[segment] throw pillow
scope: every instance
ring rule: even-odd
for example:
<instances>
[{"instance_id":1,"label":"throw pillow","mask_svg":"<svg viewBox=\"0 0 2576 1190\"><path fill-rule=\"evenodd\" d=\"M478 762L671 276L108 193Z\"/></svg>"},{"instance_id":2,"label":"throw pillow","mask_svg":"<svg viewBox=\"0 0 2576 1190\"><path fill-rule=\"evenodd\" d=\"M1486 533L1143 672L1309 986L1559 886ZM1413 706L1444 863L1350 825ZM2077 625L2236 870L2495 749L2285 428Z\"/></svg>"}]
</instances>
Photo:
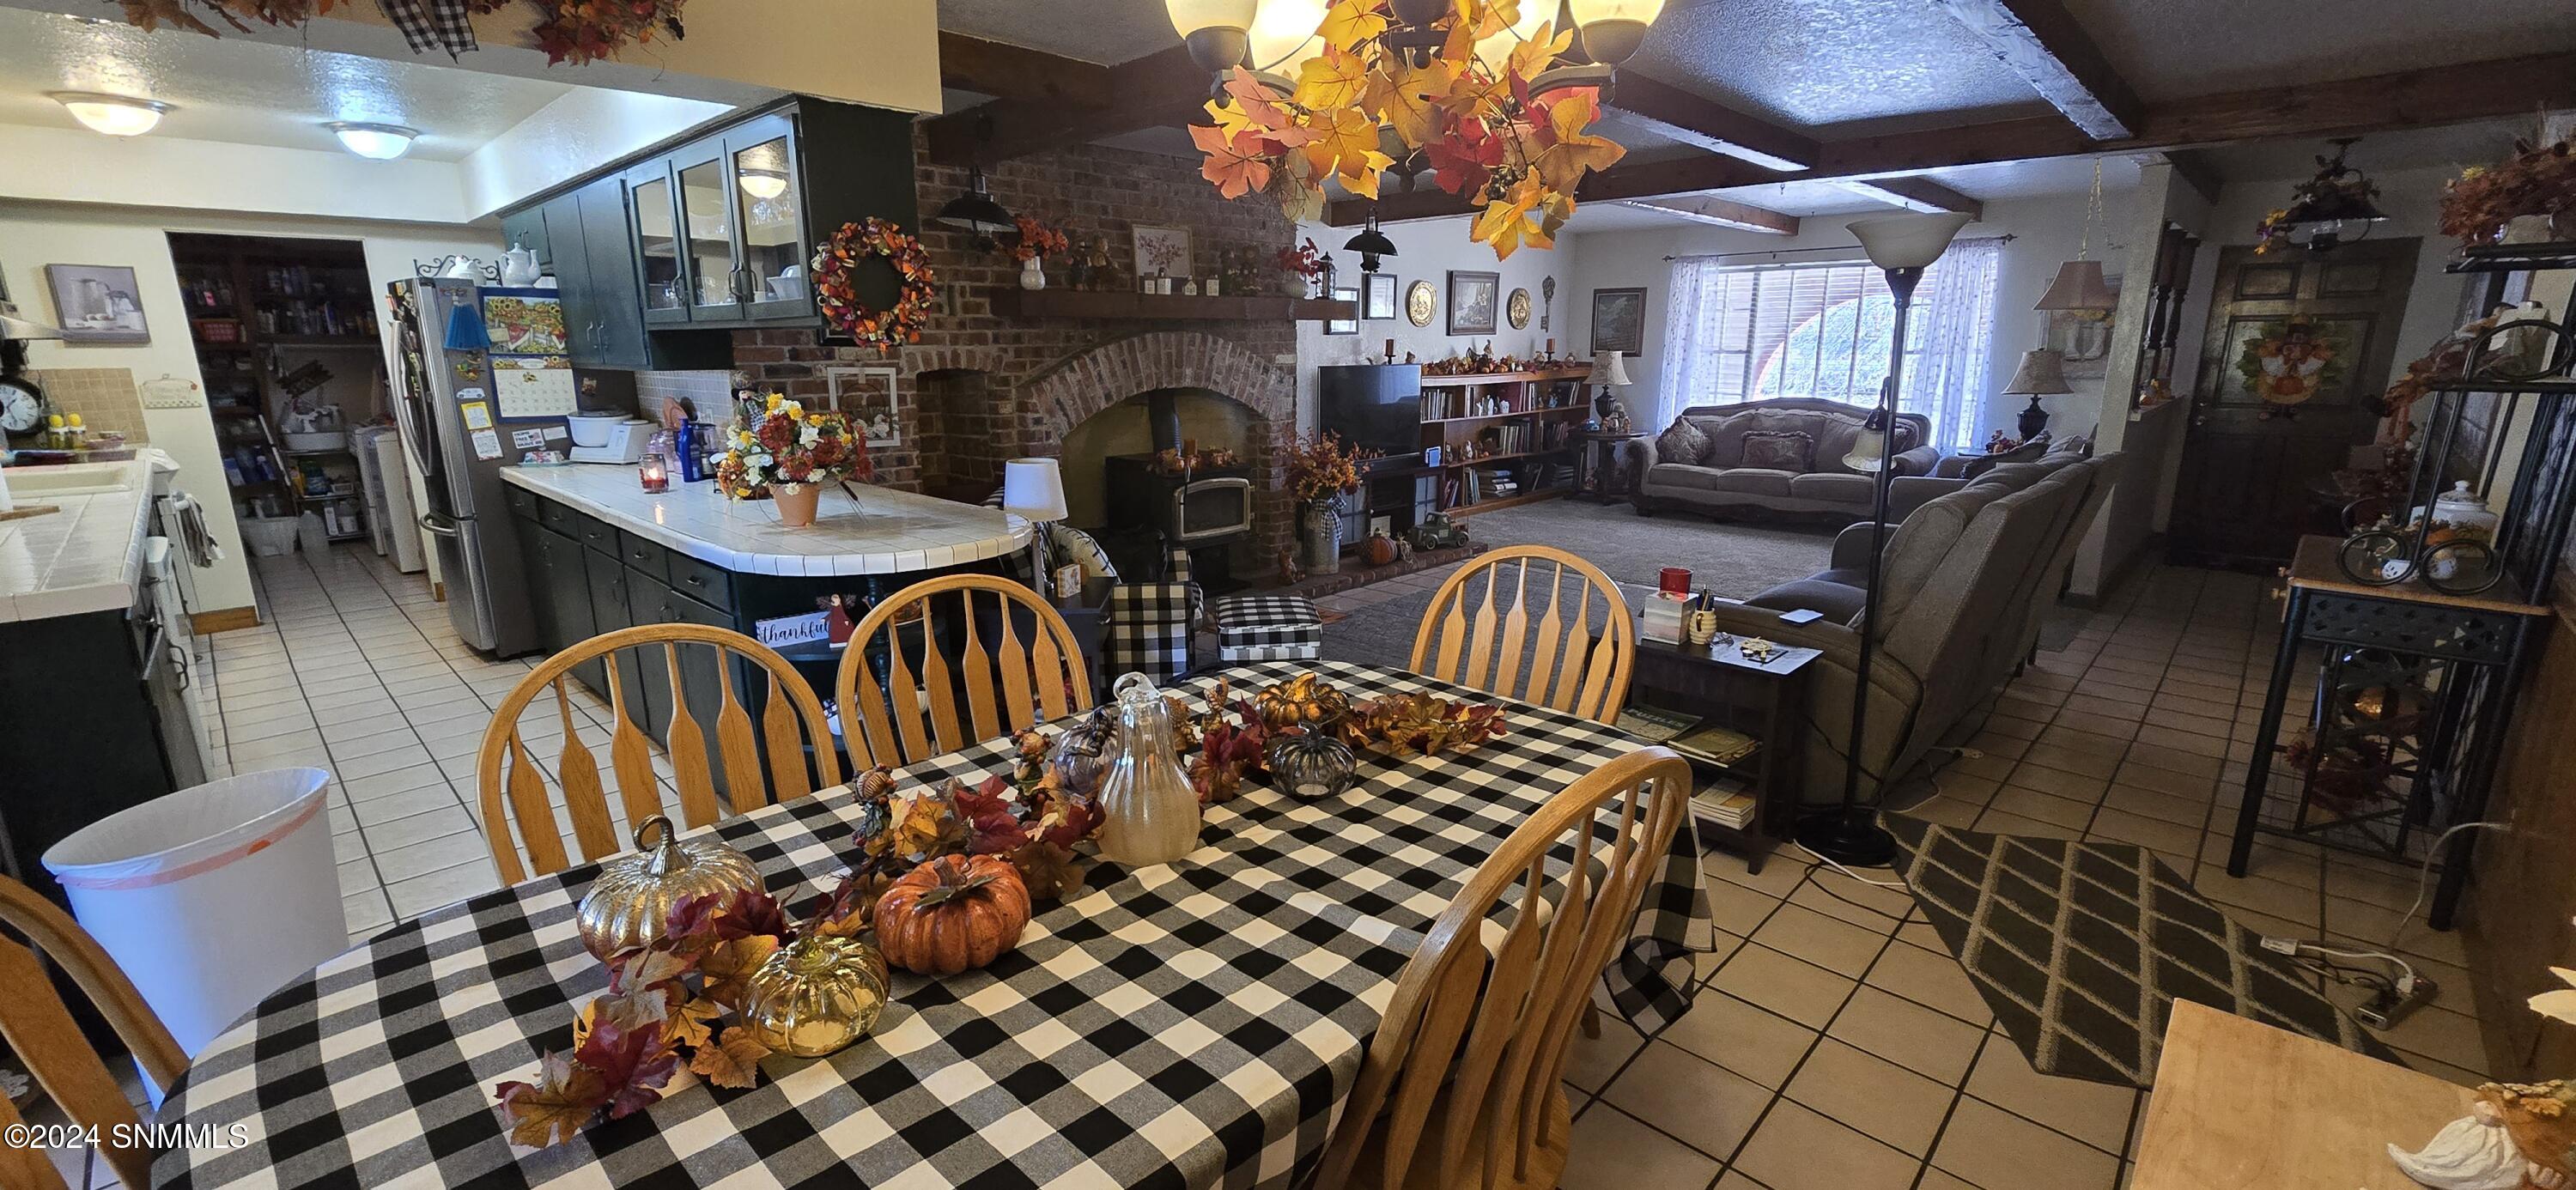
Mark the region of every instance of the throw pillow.
<instances>
[{"instance_id":1,"label":"throw pillow","mask_svg":"<svg viewBox=\"0 0 2576 1190\"><path fill-rule=\"evenodd\" d=\"M1687 419L1677 418L1675 422L1656 438L1656 457L1658 462L1700 464L1710 444L1708 438Z\"/></svg>"},{"instance_id":2,"label":"throw pillow","mask_svg":"<svg viewBox=\"0 0 2576 1190\"><path fill-rule=\"evenodd\" d=\"M2050 448L2049 440L2042 435L2009 450L1969 458L1962 470L1962 477L1973 480L1998 465L2034 461Z\"/></svg>"},{"instance_id":3,"label":"throw pillow","mask_svg":"<svg viewBox=\"0 0 2576 1190\"><path fill-rule=\"evenodd\" d=\"M1795 431L1752 431L1743 436L1743 467L1777 469L1803 474L1811 469L1815 446L1813 437L1807 433Z\"/></svg>"}]
</instances>

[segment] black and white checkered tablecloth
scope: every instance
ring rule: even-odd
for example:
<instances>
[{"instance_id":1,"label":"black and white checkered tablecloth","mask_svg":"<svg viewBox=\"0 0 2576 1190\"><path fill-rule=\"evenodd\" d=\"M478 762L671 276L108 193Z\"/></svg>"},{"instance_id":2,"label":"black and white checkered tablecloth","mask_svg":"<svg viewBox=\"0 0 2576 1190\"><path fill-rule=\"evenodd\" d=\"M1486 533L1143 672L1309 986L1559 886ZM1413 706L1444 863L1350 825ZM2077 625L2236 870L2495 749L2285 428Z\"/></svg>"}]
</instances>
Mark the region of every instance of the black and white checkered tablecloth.
<instances>
[{"instance_id":1,"label":"black and white checkered tablecloth","mask_svg":"<svg viewBox=\"0 0 2576 1190\"><path fill-rule=\"evenodd\" d=\"M983 971L940 981L901 974L875 1036L826 1060L767 1059L761 1087L741 1092L690 1084L641 1114L595 1125L569 1144L539 1152L511 1147L490 1097L495 1082L527 1074L542 1051L569 1048L573 1006L604 989L606 972L579 944L572 915L595 870L587 865L469 900L399 925L278 992L198 1056L157 1119L220 1135L246 1124L248 1145L167 1151L154 1167L158 1186L767 1186L774 1185L1283 1187L1325 1139L1404 963L1468 874L1544 799L1636 743L1593 722L1509 703L1509 736L1463 754L1387 763L1364 757L1361 783L1339 797L1307 804L1258 786L1208 812L1201 848L1182 862L1132 871L1096 866L1084 893L1035 917L1017 949ZM1605 976L1619 1009L1650 1033L1685 1009L1691 951L1712 943L1696 850L1686 831L1642 908L1634 940ZM761 866L773 891L800 913L827 887L849 847L849 797L833 793L766 808L714 828ZM1313 667L1359 698L1412 689L1466 693L1401 671L1334 663L1269 664L1227 670L1240 692ZM909 767L909 779L978 778L1004 765L1003 748L988 744Z\"/></svg>"}]
</instances>

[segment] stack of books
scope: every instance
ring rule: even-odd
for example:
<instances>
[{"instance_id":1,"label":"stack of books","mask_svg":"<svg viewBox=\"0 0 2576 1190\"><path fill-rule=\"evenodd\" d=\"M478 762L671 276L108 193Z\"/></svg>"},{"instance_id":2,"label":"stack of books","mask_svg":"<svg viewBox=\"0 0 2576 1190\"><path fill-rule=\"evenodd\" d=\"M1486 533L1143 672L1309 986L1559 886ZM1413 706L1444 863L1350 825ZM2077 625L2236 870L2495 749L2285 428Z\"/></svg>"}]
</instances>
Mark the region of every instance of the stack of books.
<instances>
[{"instance_id":1,"label":"stack of books","mask_svg":"<svg viewBox=\"0 0 2576 1190\"><path fill-rule=\"evenodd\" d=\"M1700 716L1662 708L1632 704L1622 709L1616 723L1618 728L1645 743L1658 744L1667 742L1700 723Z\"/></svg>"},{"instance_id":2,"label":"stack of books","mask_svg":"<svg viewBox=\"0 0 2576 1190\"><path fill-rule=\"evenodd\" d=\"M1721 780L1704 786L1693 794L1692 807L1695 817L1735 830L1749 829L1756 817L1756 804L1752 792L1740 782Z\"/></svg>"},{"instance_id":3,"label":"stack of books","mask_svg":"<svg viewBox=\"0 0 2576 1190\"><path fill-rule=\"evenodd\" d=\"M1669 745L1678 752L1718 765L1734 765L1752 754L1759 748L1759 741L1749 735L1716 725L1705 725L1669 740Z\"/></svg>"},{"instance_id":4,"label":"stack of books","mask_svg":"<svg viewBox=\"0 0 2576 1190\"><path fill-rule=\"evenodd\" d=\"M1640 635L1645 639L1666 643L1679 644L1684 640L1684 618L1689 609L1687 598L1658 591L1654 596L1646 600L1638 620Z\"/></svg>"}]
</instances>

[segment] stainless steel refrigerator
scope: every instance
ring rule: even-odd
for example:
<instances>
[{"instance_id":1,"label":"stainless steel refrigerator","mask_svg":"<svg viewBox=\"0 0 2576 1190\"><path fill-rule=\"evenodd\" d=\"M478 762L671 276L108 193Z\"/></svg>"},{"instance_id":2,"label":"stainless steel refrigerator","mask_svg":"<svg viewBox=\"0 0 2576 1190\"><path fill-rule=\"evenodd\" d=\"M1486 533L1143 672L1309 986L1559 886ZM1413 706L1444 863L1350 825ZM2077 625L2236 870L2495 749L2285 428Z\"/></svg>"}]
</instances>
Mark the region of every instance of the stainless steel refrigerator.
<instances>
[{"instance_id":1,"label":"stainless steel refrigerator","mask_svg":"<svg viewBox=\"0 0 2576 1190\"><path fill-rule=\"evenodd\" d=\"M450 348L458 308L472 310L479 325L487 302L496 297L513 299L513 309L554 304L554 290L482 288L469 281L419 278L389 285L399 336L397 421L411 463L421 471L428 500L417 519L434 542L451 619L460 636L477 648L504 657L533 651L541 646L513 520L507 512L501 468L518 464L531 449L561 449L566 443L561 416L504 418L495 367L545 357L497 354L498 349L527 349L495 332L486 333L500 343L481 349ZM561 379L569 393L569 365L554 361L566 369Z\"/></svg>"}]
</instances>

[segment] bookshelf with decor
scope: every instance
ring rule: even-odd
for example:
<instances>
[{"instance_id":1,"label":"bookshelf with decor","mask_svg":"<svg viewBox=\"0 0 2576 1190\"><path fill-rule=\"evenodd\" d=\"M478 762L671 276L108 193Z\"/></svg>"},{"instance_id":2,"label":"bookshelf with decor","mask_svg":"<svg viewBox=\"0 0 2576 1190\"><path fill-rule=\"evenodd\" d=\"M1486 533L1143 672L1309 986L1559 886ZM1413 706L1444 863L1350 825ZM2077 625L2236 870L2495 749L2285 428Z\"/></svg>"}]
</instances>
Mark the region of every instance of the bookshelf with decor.
<instances>
[{"instance_id":1,"label":"bookshelf with decor","mask_svg":"<svg viewBox=\"0 0 2576 1190\"><path fill-rule=\"evenodd\" d=\"M1566 495L1576 487L1575 458L1579 433L1591 413L1582 386L1590 371L1589 364L1537 371L1422 376L1420 445L1440 450L1439 506L1454 518Z\"/></svg>"}]
</instances>

